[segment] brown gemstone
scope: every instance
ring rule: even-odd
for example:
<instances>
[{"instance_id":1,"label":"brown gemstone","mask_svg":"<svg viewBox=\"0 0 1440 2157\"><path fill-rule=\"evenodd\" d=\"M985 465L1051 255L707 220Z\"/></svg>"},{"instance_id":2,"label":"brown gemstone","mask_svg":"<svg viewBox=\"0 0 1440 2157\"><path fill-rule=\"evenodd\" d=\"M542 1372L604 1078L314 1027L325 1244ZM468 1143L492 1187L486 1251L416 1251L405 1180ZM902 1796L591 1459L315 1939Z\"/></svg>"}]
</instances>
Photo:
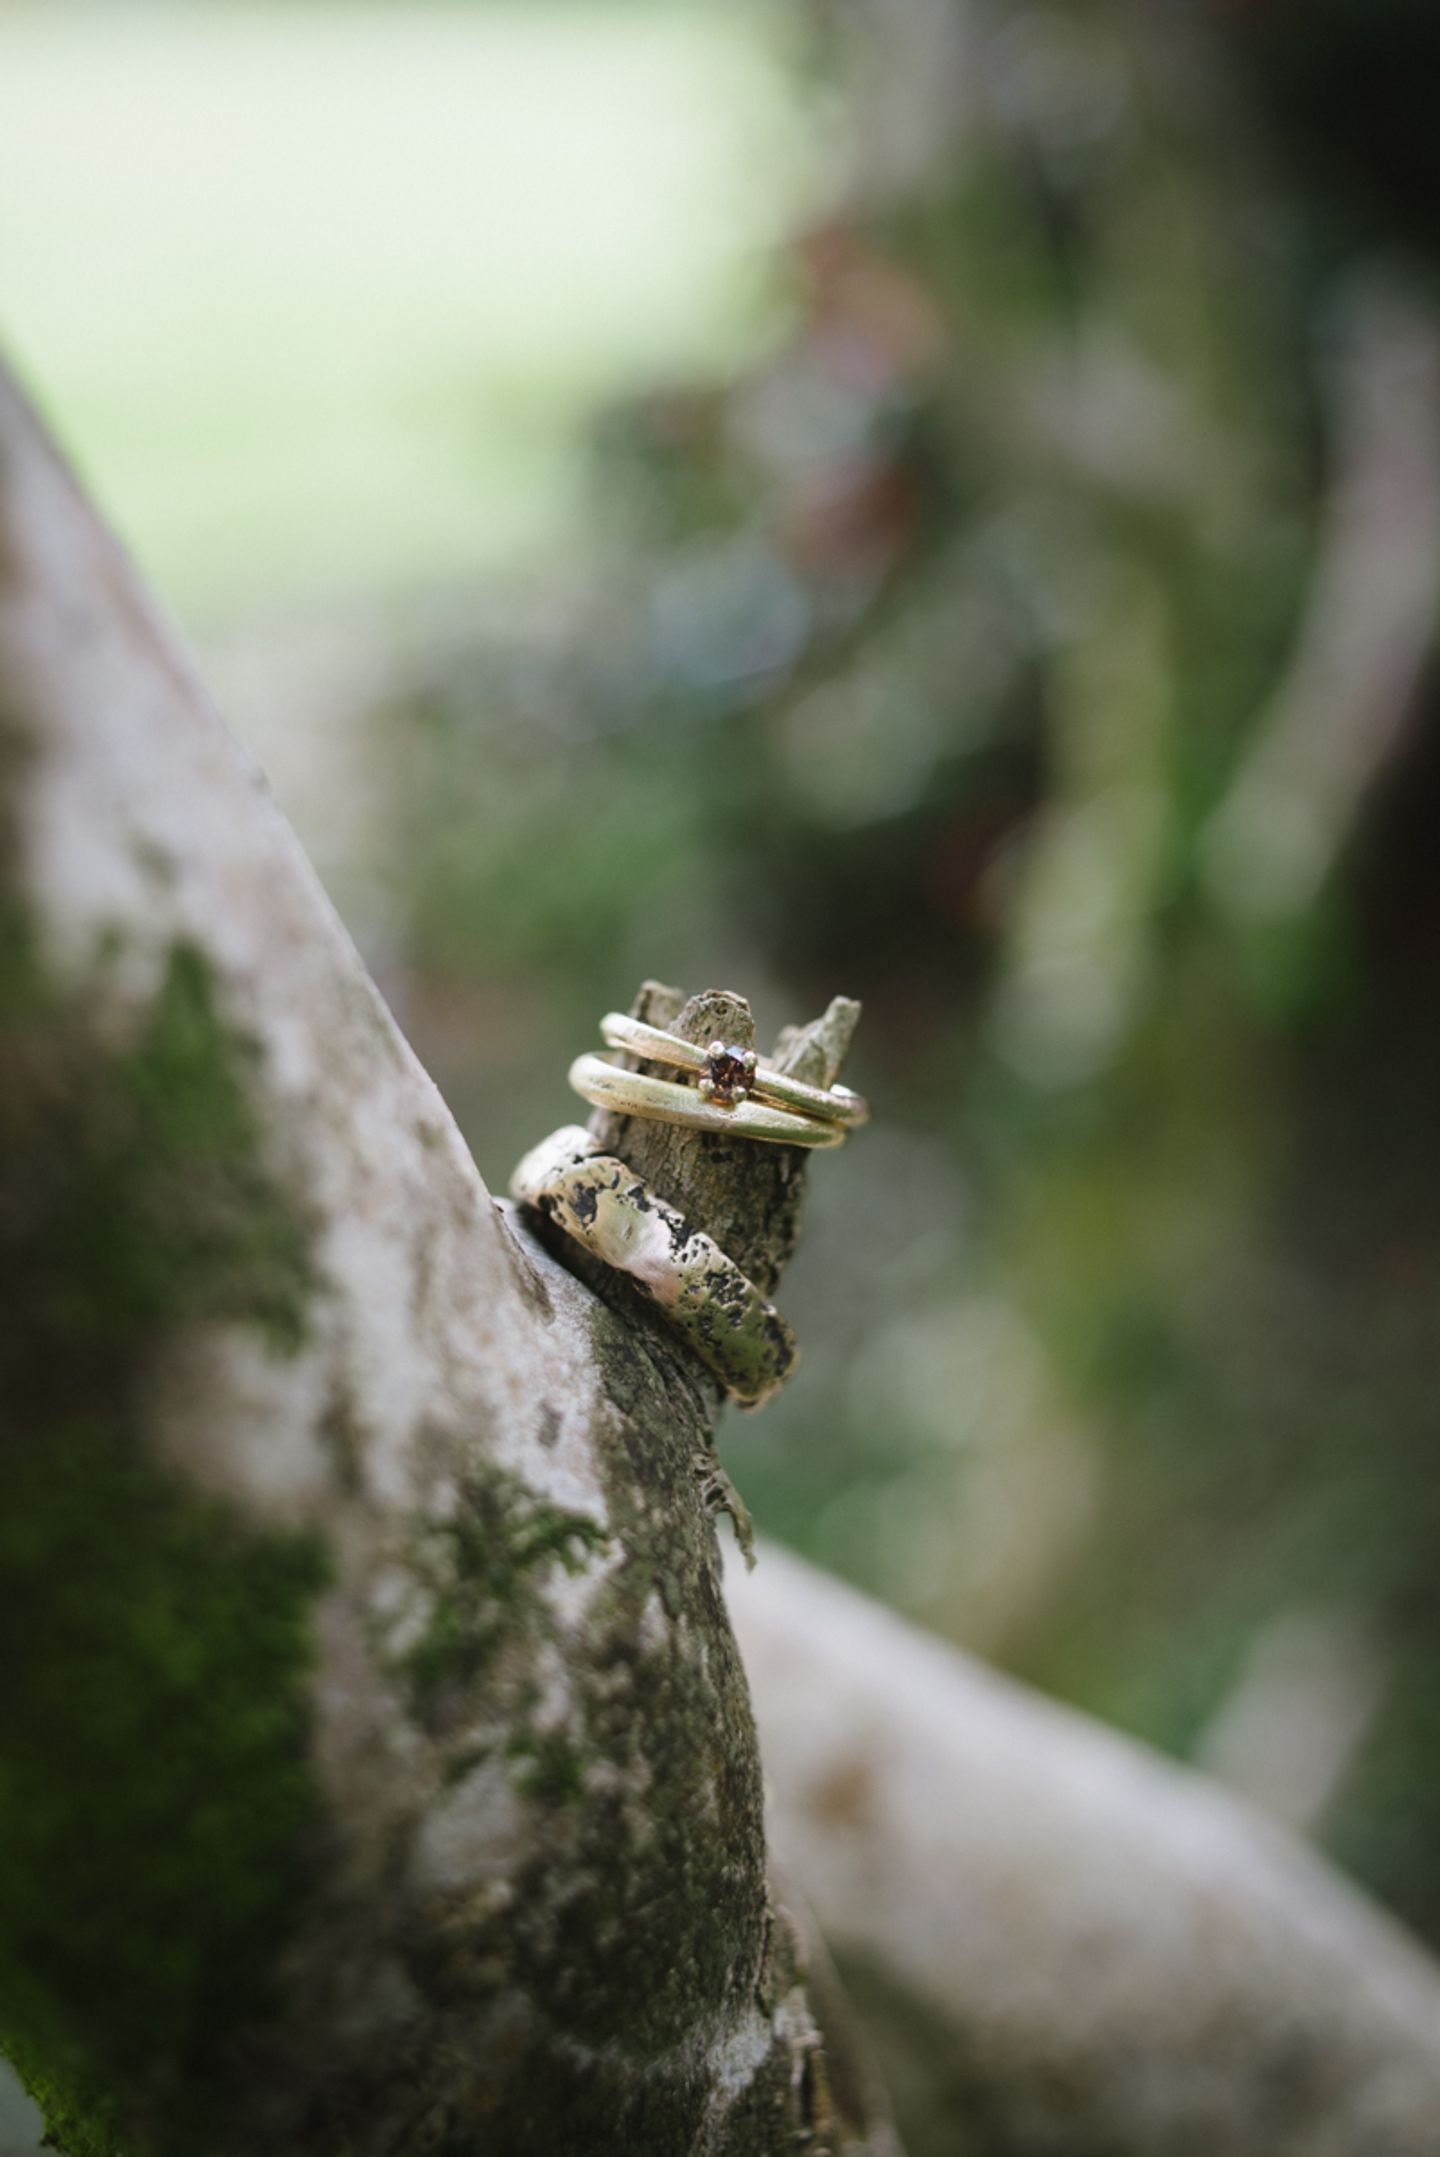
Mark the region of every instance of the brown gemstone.
<instances>
[{"instance_id":1,"label":"brown gemstone","mask_svg":"<svg viewBox=\"0 0 1440 2157\"><path fill-rule=\"evenodd\" d=\"M701 1089L720 1106L732 1106L747 1099L748 1083L754 1068L754 1057L719 1042L711 1044L703 1069Z\"/></svg>"}]
</instances>

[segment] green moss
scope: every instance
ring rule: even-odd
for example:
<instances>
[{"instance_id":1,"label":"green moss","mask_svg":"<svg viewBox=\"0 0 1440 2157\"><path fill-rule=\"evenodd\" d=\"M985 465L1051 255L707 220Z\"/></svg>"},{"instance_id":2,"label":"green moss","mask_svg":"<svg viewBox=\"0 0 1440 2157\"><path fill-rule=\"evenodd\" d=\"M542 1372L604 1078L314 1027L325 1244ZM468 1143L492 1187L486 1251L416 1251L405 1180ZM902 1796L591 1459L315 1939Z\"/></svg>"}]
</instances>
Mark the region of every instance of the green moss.
<instances>
[{"instance_id":1,"label":"green moss","mask_svg":"<svg viewBox=\"0 0 1440 2157\"><path fill-rule=\"evenodd\" d=\"M427 2149L428 2157L516 2157L543 2152L545 2157L601 2157L601 2153L627 2153L627 2157L711 2148L705 2123L711 2093L701 2062L693 2053L659 2064L641 2077L620 2054L588 2054L577 2048L555 2045L551 2031L535 2024L512 2029L504 2054L485 2063L483 2084L474 2107L445 2123Z\"/></svg>"},{"instance_id":2,"label":"green moss","mask_svg":"<svg viewBox=\"0 0 1440 2157\"><path fill-rule=\"evenodd\" d=\"M0 1672L0 2020L5 2042L63 2147L85 2157L139 2145L195 2152L218 2042L266 2005L270 1960L302 1890L304 1851L317 1814L304 1748L303 1674L309 1658L307 1612L324 1570L310 1538L245 1534L226 1510L183 1493L142 1460L111 1421L55 1427L6 1462L0 1549L10 1644Z\"/></svg>"},{"instance_id":3,"label":"green moss","mask_svg":"<svg viewBox=\"0 0 1440 2157\"><path fill-rule=\"evenodd\" d=\"M475 1682L490 1668L501 1647L540 1612L543 1576L553 1561L574 1572L583 1568L589 1553L609 1541L607 1529L587 1515L568 1512L540 1499L520 1477L493 1468L468 1478L453 1519L420 1523L417 1567L432 1589L433 1607L422 1635L400 1660L417 1717L432 1734L441 1735L456 1704L468 1704Z\"/></svg>"},{"instance_id":4,"label":"green moss","mask_svg":"<svg viewBox=\"0 0 1440 2157\"><path fill-rule=\"evenodd\" d=\"M584 1766L582 1754L563 1732L521 1733L507 1746L507 1757L519 1763L515 1775L516 1788L532 1802L553 1807L572 1804L584 1793Z\"/></svg>"},{"instance_id":5,"label":"green moss","mask_svg":"<svg viewBox=\"0 0 1440 2157\"><path fill-rule=\"evenodd\" d=\"M560 2029L590 2048L616 2047L653 2063L680 2046L697 2022L739 2010L755 1985L766 1917L759 1775L745 1681L721 1605L712 1529L694 1490L693 1439L677 1424L668 1388L624 1353L608 1313L597 1316L596 1350L621 1413L596 1437L608 1512L621 1552L588 1603L584 1665L572 1674L577 1712L561 1753L536 1752L531 1792L554 1808L553 1830L516 1899L537 1918L514 1942L518 1974ZM568 1794L584 1774L586 1803L571 1808Z\"/></svg>"},{"instance_id":6,"label":"green moss","mask_svg":"<svg viewBox=\"0 0 1440 2157\"><path fill-rule=\"evenodd\" d=\"M248 1093L255 1051L219 1022L204 956L191 946L177 946L147 1020L134 1044L102 1062L73 1011L35 1013L19 1041L9 1042L0 1111L0 1139L24 1172L8 1193L11 1233L24 1239L26 1318L35 1341L58 1344L70 1358L130 1357L139 1339L161 1324L230 1316L256 1324L281 1347L298 1343L310 1279L303 1223L266 1175Z\"/></svg>"},{"instance_id":7,"label":"green moss","mask_svg":"<svg viewBox=\"0 0 1440 2157\"><path fill-rule=\"evenodd\" d=\"M579 1685L581 1712L575 1762L602 1761L614 1772L590 1789L576 1824L581 1843L527 1974L561 2025L590 2045L618 2044L638 2056L658 2057L681 2042L699 2014L723 2012L745 1983L747 1928L718 1914L744 1909L759 1799L729 1670L717 1672L693 1628L669 1628L665 1642L647 1641L644 1612L655 1578L643 1561L631 1560L602 1586L588 1614L589 1655ZM758 1943L761 1902L757 1895L755 1939Z\"/></svg>"},{"instance_id":8,"label":"green moss","mask_svg":"<svg viewBox=\"0 0 1440 2157\"><path fill-rule=\"evenodd\" d=\"M319 1805L305 1757L309 1614L325 1565L314 1538L254 1531L225 1507L188 1490L143 1451L140 1403L150 1359L174 1325L221 1318L252 1323L281 1350L299 1341L312 1280L304 1219L264 1168L250 1096L255 1051L223 1023L201 953L178 946L145 1019L118 1042L86 999L47 992L20 913L7 898L0 927L0 1271L8 1286L0 1326L0 1601L6 1613L6 1654L0 1661L0 2043L42 2106L53 2142L74 2157L196 2157L229 2144L235 2067L228 2049L271 2005L271 1975L298 1908Z\"/></svg>"}]
</instances>

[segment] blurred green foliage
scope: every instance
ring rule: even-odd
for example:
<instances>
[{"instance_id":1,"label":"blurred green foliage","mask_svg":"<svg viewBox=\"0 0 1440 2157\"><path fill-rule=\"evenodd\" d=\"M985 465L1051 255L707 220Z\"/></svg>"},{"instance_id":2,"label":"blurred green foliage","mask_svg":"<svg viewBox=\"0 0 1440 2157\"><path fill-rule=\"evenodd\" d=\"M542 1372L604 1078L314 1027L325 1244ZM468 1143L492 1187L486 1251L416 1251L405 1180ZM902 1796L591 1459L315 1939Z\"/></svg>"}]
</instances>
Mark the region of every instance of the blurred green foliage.
<instances>
[{"instance_id":1,"label":"blurred green foliage","mask_svg":"<svg viewBox=\"0 0 1440 2157\"><path fill-rule=\"evenodd\" d=\"M575 528L573 437L592 401L649 367L744 353L764 321L749 251L778 230L802 180L788 92L754 0L420 1L402 8L354 0L149 0L126 6L41 3L0 13L0 301L6 345L61 421L70 445L160 588L194 621L364 590L411 590L565 543Z\"/></svg>"}]
</instances>

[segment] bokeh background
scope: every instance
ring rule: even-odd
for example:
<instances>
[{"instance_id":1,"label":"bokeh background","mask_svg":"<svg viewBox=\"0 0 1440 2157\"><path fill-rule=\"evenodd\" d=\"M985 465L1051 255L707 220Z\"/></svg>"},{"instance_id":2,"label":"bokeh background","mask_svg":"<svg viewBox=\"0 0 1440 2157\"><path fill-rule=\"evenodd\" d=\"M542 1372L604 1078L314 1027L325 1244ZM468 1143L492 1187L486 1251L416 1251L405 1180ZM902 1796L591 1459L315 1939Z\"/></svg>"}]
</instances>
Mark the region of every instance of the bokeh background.
<instances>
[{"instance_id":1,"label":"bokeh background","mask_svg":"<svg viewBox=\"0 0 1440 2157\"><path fill-rule=\"evenodd\" d=\"M1320 1842L1432 1941L1440 1941L1440 725L1433 651L1440 586L1440 140L1433 123L1440 13L1424 0L351 0L8 5L0 13L0 326L9 349L200 656L492 1182L574 1108L564 1068L645 975L749 993L766 1032L848 991L867 1007L851 1075L879 1110L864 1136L821 1165L785 1305L806 1343L802 1375L761 1418L727 1417L721 1452L760 1525L967 1647L1237 1785Z\"/></svg>"}]
</instances>

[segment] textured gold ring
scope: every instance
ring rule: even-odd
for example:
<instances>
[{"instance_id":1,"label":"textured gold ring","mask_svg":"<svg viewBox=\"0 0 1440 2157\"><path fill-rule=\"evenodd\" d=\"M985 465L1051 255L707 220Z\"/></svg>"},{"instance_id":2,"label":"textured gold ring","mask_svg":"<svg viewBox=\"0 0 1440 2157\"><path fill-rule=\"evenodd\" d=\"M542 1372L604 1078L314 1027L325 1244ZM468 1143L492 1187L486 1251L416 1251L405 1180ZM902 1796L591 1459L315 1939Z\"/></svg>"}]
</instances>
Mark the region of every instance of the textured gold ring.
<instances>
[{"instance_id":1,"label":"textured gold ring","mask_svg":"<svg viewBox=\"0 0 1440 2157\"><path fill-rule=\"evenodd\" d=\"M844 1142L846 1125L792 1112L748 1099L728 1107L702 1095L696 1087L622 1069L595 1053L577 1057L568 1074L570 1086L590 1103L616 1112L706 1131L771 1143L817 1148L834 1147Z\"/></svg>"},{"instance_id":2,"label":"textured gold ring","mask_svg":"<svg viewBox=\"0 0 1440 2157\"><path fill-rule=\"evenodd\" d=\"M579 1126L561 1128L524 1157L511 1178L511 1195L554 1223L590 1253L632 1278L736 1401L756 1407L778 1390L792 1371L798 1352L794 1333L774 1307L709 1236L688 1227L683 1217L619 1159L599 1152L599 1142Z\"/></svg>"},{"instance_id":3,"label":"textured gold ring","mask_svg":"<svg viewBox=\"0 0 1440 2157\"><path fill-rule=\"evenodd\" d=\"M697 1093L726 1110L750 1100L762 1100L853 1129L869 1120L869 1106L862 1096L839 1084L826 1089L791 1077L761 1062L754 1051L741 1050L716 1039L704 1048L668 1031L614 1011L601 1019L600 1032L609 1046L698 1074Z\"/></svg>"}]
</instances>

